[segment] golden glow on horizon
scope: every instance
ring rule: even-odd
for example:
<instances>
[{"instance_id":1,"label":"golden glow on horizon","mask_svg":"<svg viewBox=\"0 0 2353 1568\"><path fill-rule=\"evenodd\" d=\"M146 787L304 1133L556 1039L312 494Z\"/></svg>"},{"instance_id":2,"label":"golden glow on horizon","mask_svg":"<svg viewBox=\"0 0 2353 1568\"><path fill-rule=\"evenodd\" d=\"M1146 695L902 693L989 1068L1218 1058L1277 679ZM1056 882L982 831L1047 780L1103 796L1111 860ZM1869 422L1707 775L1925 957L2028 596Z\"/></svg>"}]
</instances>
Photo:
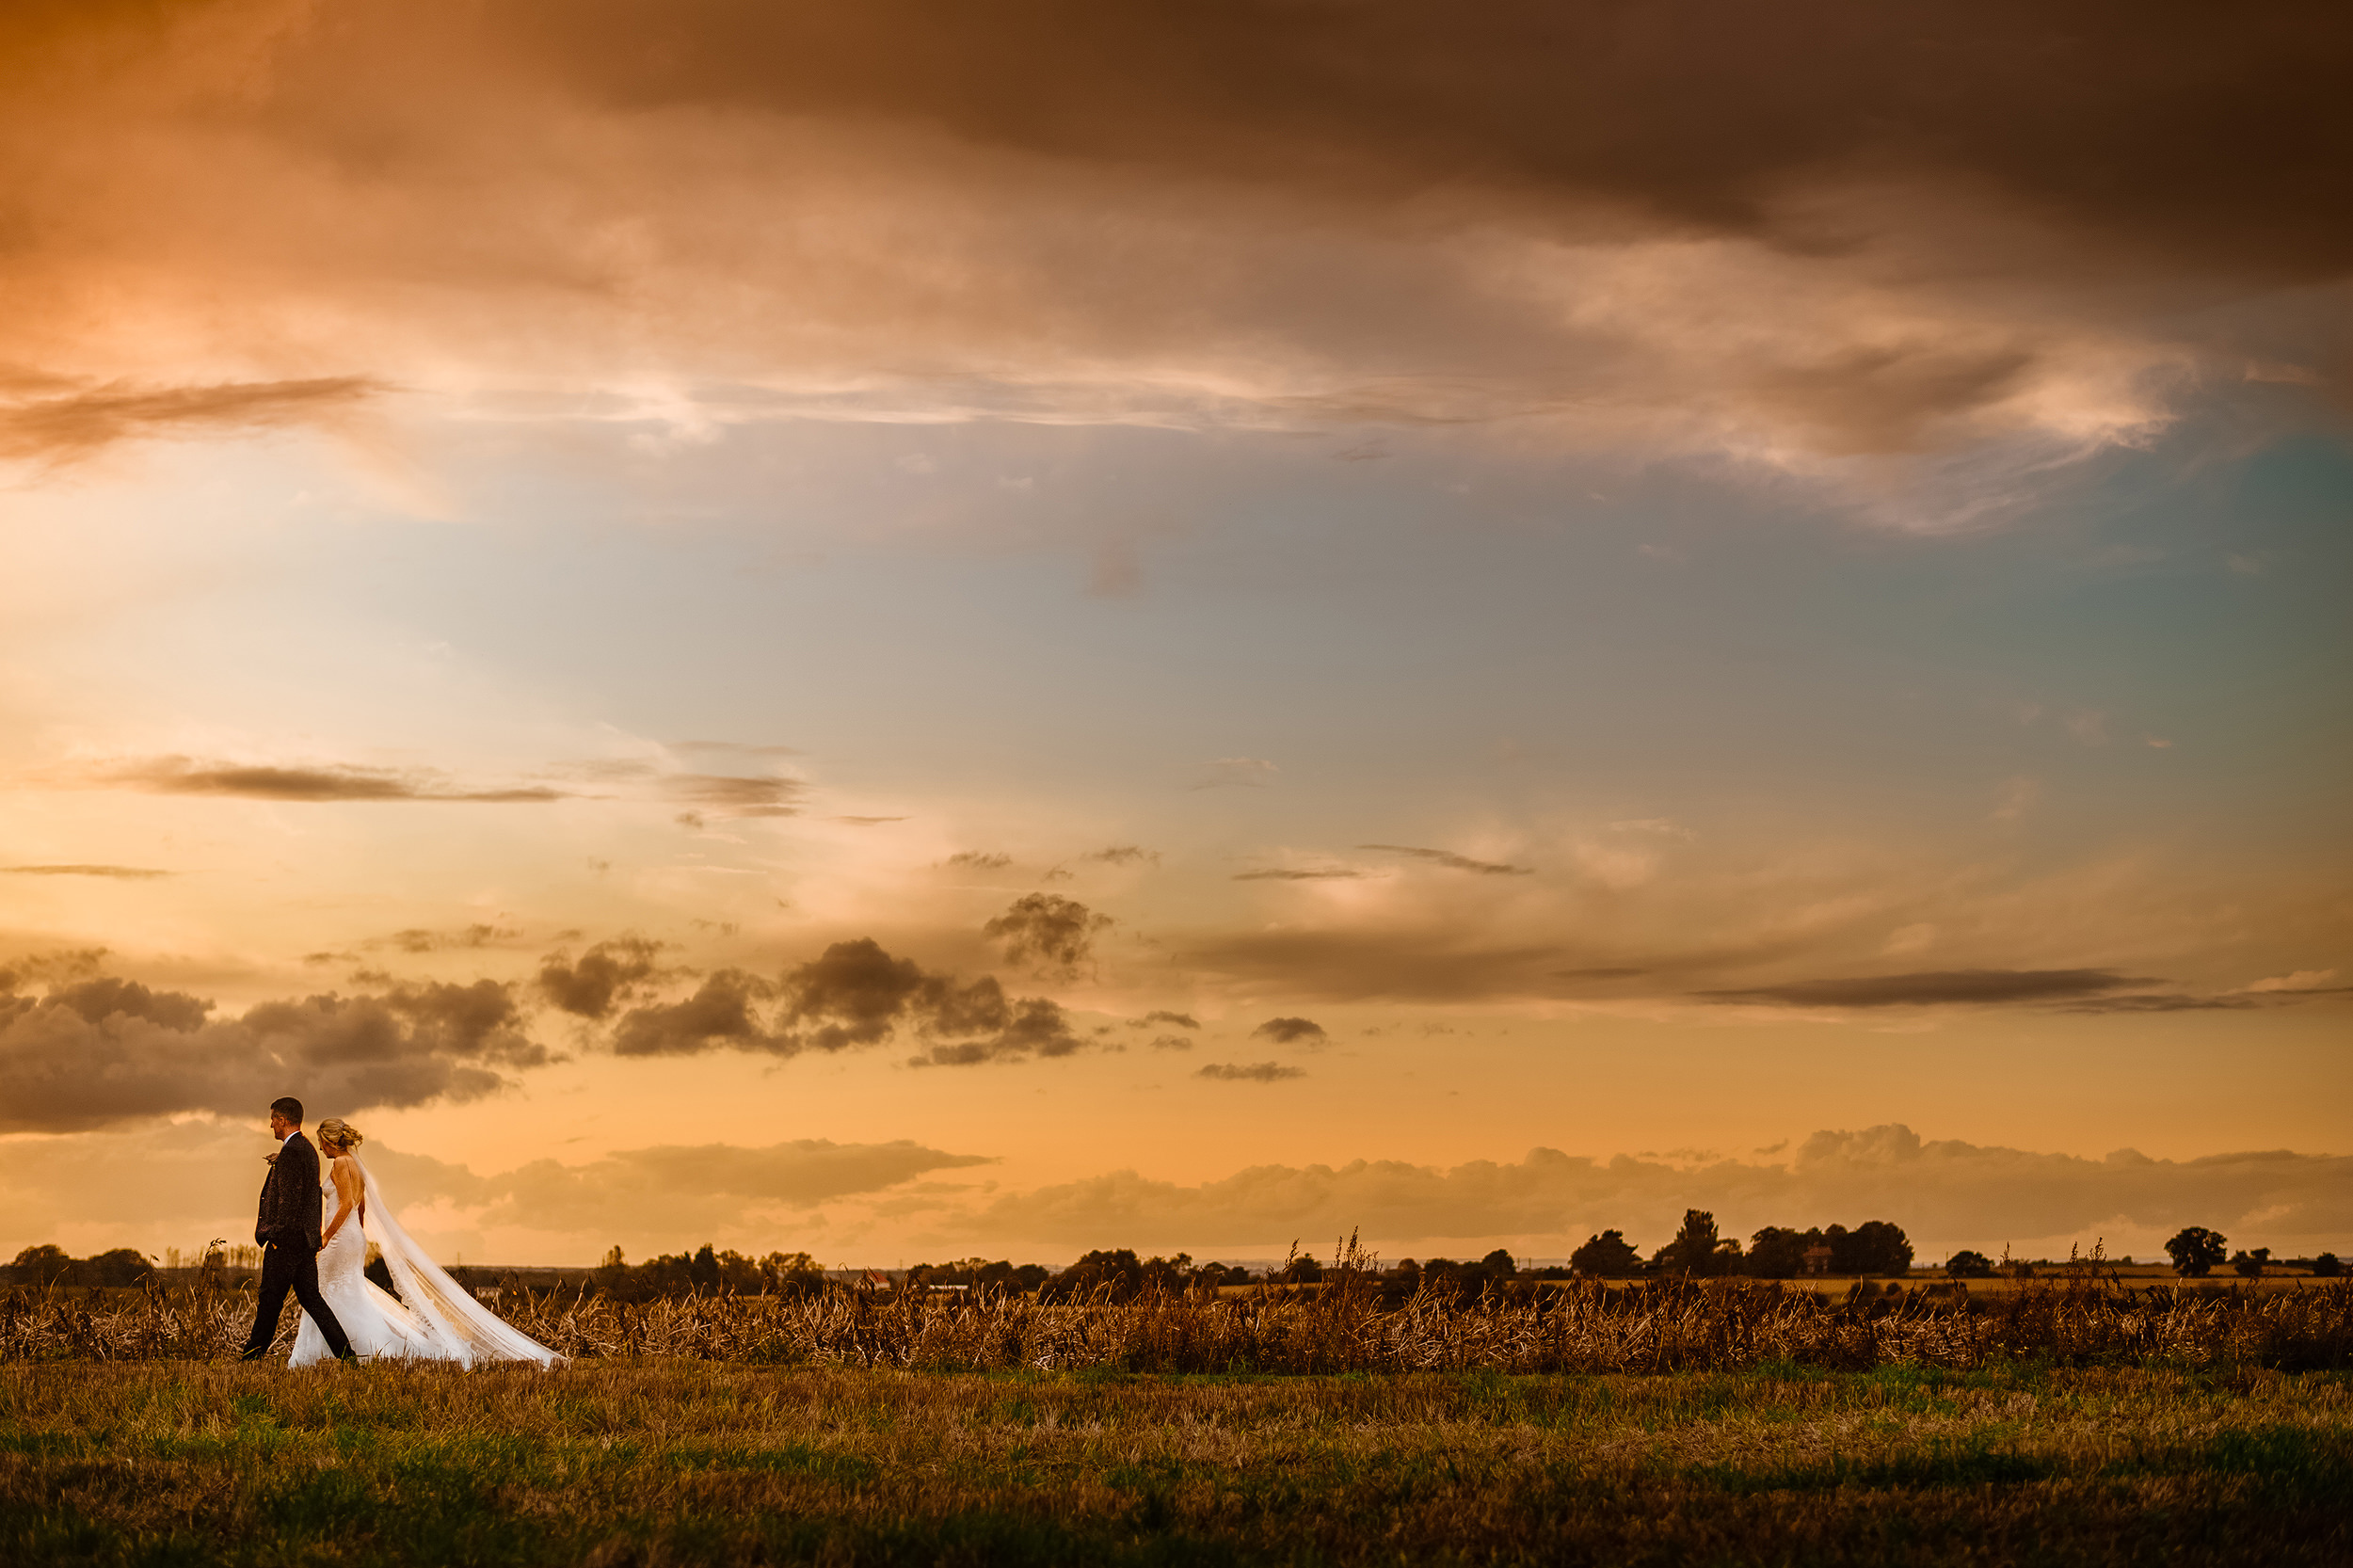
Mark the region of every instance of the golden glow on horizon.
<instances>
[{"instance_id":1,"label":"golden glow on horizon","mask_svg":"<svg viewBox=\"0 0 2353 1568\"><path fill-rule=\"evenodd\" d=\"M866 7L213 0L24 9L1 23L0 450L10 559L0 612L0 1198L14 1243L160 1246L228 1224L248 1168L244 1106L292 1089L363 1124L428 1240L526 1261L731 1240L871 1256L1141 1244L1255 1254L1356 1223L1391 1251L1565 1251L1601 1225L1659 1226L1704 1196L1731 1231L1888 1206L1925 1245L2137 1247L2185 1222L2256 1228L2287 1252L2353 1243L2343 1182L2353 922L2344 817L2347 451L2335 341L2353 240L2305 196L2343 150L2278 135L2271 108L2339 90L2290 5L2217 28L2153 20L2096 51L2023 6L1901 28L1827 9L1657 24L1673 48L1633 47L1602 6L1448 16L1384 0L1337 31L1277 3L1114 18L1057 1L993 16L920 0ZM1944 61L1948 91L1908 91L1918 46Z\"/></svg>"}]
</instances>

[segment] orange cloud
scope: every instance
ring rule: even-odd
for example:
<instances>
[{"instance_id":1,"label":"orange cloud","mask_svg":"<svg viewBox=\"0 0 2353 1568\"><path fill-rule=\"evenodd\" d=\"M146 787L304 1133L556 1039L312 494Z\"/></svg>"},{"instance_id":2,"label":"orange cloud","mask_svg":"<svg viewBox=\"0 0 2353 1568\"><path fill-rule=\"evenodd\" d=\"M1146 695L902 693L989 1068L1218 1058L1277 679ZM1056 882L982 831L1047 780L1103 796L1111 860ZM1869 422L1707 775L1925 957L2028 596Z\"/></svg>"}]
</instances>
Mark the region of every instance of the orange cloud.
<instances>
[{"instance_id":1,"label":"orange cloud","mask_svg":"<svg viewBox=\"0 0 2353 1568\"><path fill-rule=\"evenodd\" d=\"M2288 3L2211 25L2133 15L2105 29L2018 3L1897 23L1825 3L1737 18L1700 6L1429 8L1385 0L1333 16L1284 3L1120 12L1053 0L978 11L935 0L840 8L716 0L304 5L286 0L47 9L9 29L1 127L21 242L0 256L0 357L34 378L0 420L0 451L50 458L145 436L325 419L392 383L452 411L668 422L684 430L781 416L1262 424L1508 422L1556 441L1720 453L1829 476L1897 472L1954 493L1901 516L1952 520L1997 509L2035 464L2153 429L2189 388L2235 384L2253 360L2327 392L2341 377L2282 290L2343 279L2353 245L2311 191L2345 160L2325 54L2297 44L2328 13Z\"/></svg>"}]
</instances>

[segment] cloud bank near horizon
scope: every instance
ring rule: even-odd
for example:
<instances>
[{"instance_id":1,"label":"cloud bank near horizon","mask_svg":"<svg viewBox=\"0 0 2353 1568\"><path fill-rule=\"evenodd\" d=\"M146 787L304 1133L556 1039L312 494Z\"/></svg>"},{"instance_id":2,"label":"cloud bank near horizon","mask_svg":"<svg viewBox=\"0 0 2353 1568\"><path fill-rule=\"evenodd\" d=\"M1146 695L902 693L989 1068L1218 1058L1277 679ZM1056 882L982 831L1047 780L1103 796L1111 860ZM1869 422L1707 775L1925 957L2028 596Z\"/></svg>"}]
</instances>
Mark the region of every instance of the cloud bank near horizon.
<instances>
[{"instance_id":1,"label":"cloud bank near horizon","mask_svg":"<svg viewBox=\"0 0 2353 1568\"><path fill-rule=\"evenodd\" d=\"M849 1256L862 1244L955 1254L1011 1251L1054 1262L1091 1248L1126 1246L1208 1256L1278 1256L1295 1239L1313 1250L1352 1230L1397 1256L1497 1243L1560 1256L1598 1230L1616 1227L1647 1251L1670 1239L1686 1207L1711 1209L1728 1236L1773 1224L1801 1226L1888 1218L1906 1228L1928 1263L1964 1244L1997 1253L2008 1243L2059 1246L2105 1236L2110 1254L2150 1254L2171 1231L2195 1223L2285 1256L2353 1246L2353 1158L2277 1150L2155 1160L2127 1148L2098 1159L1922 1138L1899 1123L1853 1131L1817 1130L1782 1159L1675 1160L1631 1154L1598 1160L1539 1147L1517 1161L1473 1161L1450 1168L1371 1159L1337 1166L1257 1166L1196 1186L1153 1179L1129 1170L1010 1193L952 1177L997 1163L994 1155L951 1153L906 1140L869 1144L802 1139L760 1147L715 1144L624 1149L574 1164L544 1158L496 1175L376 1145L363 1151L409 1227L475 1247L488 1235L536 1252L504 1261L587 1262L608 1243L673 1252L709 1240L744 1250L802 1250ZM177 1230L233 1223L249 1205L264 1139L246 1129L196 1120L133 1140L106 1133L0 1138L0 1212L21 1217L0 1250L70 1235L124 1237L152 1251Z\"/></svg>"},{"instance_id":2,"label":"cloud bank near horizon","mask_svg":"<svg viewBox=\"0 0 2353 1568\"><path fill-rule=\"evenodd\" d=\"M1918 1241L1990 1246L2105 1231L2112 1241L2201 1224L2228 1232L2253 1227L2297 1251L2353 1234L2353 1158L2276 1151L2224 1154L2186 1160L2153 1160L2127 1148L2098 1160L1921 1138L1901 1123L1851 1131L1817 1130L1783 1160L1716 1159L1696 1163L1629 1155L1599 1160L1537 1147L1517 1162L1474 1161L1449 1169L1392 1160L1357 1160L1339 1167L1263 1165L1195 1186L1149 1179L1130 1170L994 1198L968 1222L983 1236L1050 1239L1082 1249L1112 1235L1136 1247L1274 1246L1297 1237L1313 1245L1353 1229L1393 1245L1506 1238L1560 1237L1562 1253L1602 1228L1619 1228L1647 1251L1671 1239L1687 1207L1713 1210L1727 1235L1743 1236L1766 1224L1803 1226L1884 1218L1901 1224Z\"/></svg>"}]
</instances>

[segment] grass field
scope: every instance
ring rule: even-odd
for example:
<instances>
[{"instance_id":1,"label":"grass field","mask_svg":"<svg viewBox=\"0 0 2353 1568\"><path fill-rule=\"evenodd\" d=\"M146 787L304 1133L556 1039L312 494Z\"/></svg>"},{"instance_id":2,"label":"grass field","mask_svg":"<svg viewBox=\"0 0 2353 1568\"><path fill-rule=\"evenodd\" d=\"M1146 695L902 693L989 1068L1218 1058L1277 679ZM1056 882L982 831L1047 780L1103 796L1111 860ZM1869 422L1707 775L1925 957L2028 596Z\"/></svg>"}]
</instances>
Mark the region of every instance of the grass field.
<instances>
[{"instance_id":1,"label":"grass field","mask_svg":"<svg viewBox=\"0 0 2353 1568\"><path fill-rule=\"evenodd\" d=\"M574 1359L680 1358L772 1365L840 1365L934 1370L1610 1373L1736 1370L1780 1362L1847 1371L1897 1364L1963 1370L2024 1360L2072 1366L2249 1367L2293 1371L2353 1368L2353 1288L2339 1283L2272 1291L2217 1286L2140 1288L2091 1276L1985 1292L1901 1291L1837 1297L1745 1282L1521 1287L1471 1298L1438 1289L1393 1304L1361 1273L1311 1288L1227 1297L1208 1290L1048 1302L1033 1295L880 1295L843 1289L776 1296L696 1296L632 1304L574 1292L504 1291L496 1310L533 1337ZM251 1293L208 1288L109 1292L0 1292L0 1363L215 1358L234 1353L252 1318ZM280 1320L280 1348L290 1347L296 1315Z\"/></svg>"},{"instance_id":2,"label":"grass field","mask_svg":"<svg viewBox=\"0 0 2353 1568\"><path fill-rule=\"evenodd\" d=\"M314 1371L157 1361L0 1367L0 1560L12 1563L2344 1563L2353 1553L2353 1377L2333 1371L1885 1368L1854 1373L1770 1365L1735 1373L1523 1376L1435 1373L1293 1377L905 1370L602 1361L541 1372L384 1365Z\"/></svg>"},{"instance_id":3,"label":"grass field","mask_svg":"<svg viewBox=\"0 0 2353 1568\"><path fill-rule=\"evenodd\" d=\"M2148 1289L2088 1277L1995 1292L1822 1295L1746 1285L1585 1286L1386 1303L1359 1276L1308 1291L1087 1298L876 1296L856 1291L646 1302L506 1291L497 1310L576 1360L552 1373L383 1364L301 1371L229 1364L252 1313L249 1292L213 1289L0 1295L0 1563L257 1563L1055 1562L2345 1563L2353 1551L2353 1288Z\"/></svg>"}]
</instances>

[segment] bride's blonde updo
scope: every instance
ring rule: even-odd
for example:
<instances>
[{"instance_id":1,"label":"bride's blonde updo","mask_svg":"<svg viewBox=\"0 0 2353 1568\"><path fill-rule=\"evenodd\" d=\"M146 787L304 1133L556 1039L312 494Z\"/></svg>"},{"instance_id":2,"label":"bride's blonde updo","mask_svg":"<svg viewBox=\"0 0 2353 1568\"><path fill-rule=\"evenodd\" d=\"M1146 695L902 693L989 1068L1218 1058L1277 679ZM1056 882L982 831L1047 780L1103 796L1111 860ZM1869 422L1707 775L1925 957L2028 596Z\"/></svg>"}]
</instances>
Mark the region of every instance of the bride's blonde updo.
<instances>
[{"instance_id":1,"label":"bride's blonde updo","mask_svg":"<svg viewBox=\"0 0 2353 1568\"><path fill-rule=\"evenodd\" d=\"M320 1141L346 1153L353 1151L363 1142L363 1135L341 1118L330 1117L322 1120L318 1125L317 1129Z\"/></svg>"}]
</instances>

